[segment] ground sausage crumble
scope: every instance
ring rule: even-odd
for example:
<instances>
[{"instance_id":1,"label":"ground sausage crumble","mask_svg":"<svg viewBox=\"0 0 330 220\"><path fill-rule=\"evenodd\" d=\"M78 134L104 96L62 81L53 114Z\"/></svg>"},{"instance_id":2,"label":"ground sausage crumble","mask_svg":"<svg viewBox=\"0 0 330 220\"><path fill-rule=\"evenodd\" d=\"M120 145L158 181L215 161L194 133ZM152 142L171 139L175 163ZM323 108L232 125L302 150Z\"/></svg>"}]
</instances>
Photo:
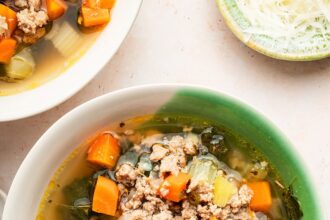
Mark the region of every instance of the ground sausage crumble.
<instances>
[{"instance_id":1,"label":"ground sausage crumble","mask_svg":"<svg viewBox=\"0 0 330 220\"><path fill-rule=\"evenodd\" d=\"M210 219L233 220L252 220L257 219L255 214L248 207L253 194L252 190L245 184L241 185L235 194L231 198L225 207L219 207L213 203L213 186L206 184L196 184L186 189L187 198L182 201L177 203L166 200L162 198L169 192L164 188L159 187L165 177L171 174L177 175L178 173L186 169L188 156L196 156L198 153L198 139L192 136L188 137L182 137L177 135L170 138L166 138L162 139L162 143L151 143L149 139L145 141L145 146L149 147L151 151L150 158L154 165L150 173L155 173L159 175L146 175L141 171L139 167L135 167L131 164L120 164L116 169L116 178L120 192L119 208L122 213L120 219L141 220L168 220L172 219L179 220L195 220L199 219L206 220ZM197 205L189 199L189 193L199 193L200 201Z\"/></svg>"}]
</instances>

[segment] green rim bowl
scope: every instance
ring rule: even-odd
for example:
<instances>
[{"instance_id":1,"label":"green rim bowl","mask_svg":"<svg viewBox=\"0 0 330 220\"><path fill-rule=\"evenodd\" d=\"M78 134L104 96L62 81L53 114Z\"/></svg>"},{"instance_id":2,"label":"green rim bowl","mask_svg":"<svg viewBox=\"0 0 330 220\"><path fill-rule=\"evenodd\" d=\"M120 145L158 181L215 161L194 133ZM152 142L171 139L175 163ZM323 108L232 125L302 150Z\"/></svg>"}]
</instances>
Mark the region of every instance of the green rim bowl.
<instances>
[{"instance_id":1,"label":"green rim bowl","mask_svg":"<svg viewBox=\"0 0 330 220\"><path fill-rule=\"evenodd\" d=\"M249 27L250 23L249 21L243 14L239 9L237 5L236 0L216 0L219 9L226 23L231 30L237 38L250 48L267 56L278 59L290 61L311 61L326 58L330 56L330 48L323 48L321 44L318 47L318 49L314 48L309 49L309 50L303 47L299 48L295 48L295 50L287 49L289 48L279 47L276 43L276 39L271 36L267 36L255 34L249 37L242 31L248 27Z\"/></svg>"},{"instance_id":2,"label":"green rim bowl","mask_svg":"<svg viewBox=\"0 0 330 220\"><path fill-rule=\"evenodd\" d=\"M293 192L300 202L305 220L321 219L321 203L317 198L317 194L309 177L308 172L287 140L272 124L249 107L236 100L214 90L198 86L169 84L156 84L129 88L110 93L94 99L76 108L65 115L49 128L37 142L23 162L17 173L10 189L4 211L3 220L22 219L35 219L39 203L46 188L54 173L75 148L97 131L108 126L109 124L116 123L139 116L154 114L163 116L172 115L198 118L219 124L243 138L263 153L272 165L278 171L283 183L287 187L292 184Z\"/></svg>"}]
</instances>

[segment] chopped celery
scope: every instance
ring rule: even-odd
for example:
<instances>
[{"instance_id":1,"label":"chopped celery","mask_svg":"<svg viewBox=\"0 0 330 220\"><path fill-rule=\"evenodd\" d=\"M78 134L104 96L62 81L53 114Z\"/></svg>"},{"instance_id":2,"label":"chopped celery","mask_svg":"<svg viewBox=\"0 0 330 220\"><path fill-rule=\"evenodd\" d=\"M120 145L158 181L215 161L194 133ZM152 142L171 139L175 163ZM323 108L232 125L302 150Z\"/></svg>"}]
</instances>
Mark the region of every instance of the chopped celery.
<instances>
[{"instance_id":1,"label":"chopped celery","mask_svg":"<svg viewBox=\"0 0 330 220\"><path fill-rule=\"evenodd\" d=\"M65 57L69 57L76 52L77 48L80 48L81 42L82 44L82 39L77 30L73 27L67 22L63 22L59 29L55 31L59 34L52 35L51 41L52 41L55 48Z\"/></svg>"},{"instance_id":2,"label":"chopped celery","mask_svg":"<svg viewBox=\"0 0 330 220\"><path fill-rule=\"evenodd\" d=\"M35 67L35 62L33 57L29 48L26 48L21 51L12 57L9 63L5 65L6 75L8 77L12 79L24 79L32 75L34 71Z\"/></svg>"},{"instance_id":3,"label":"chopped celery","mask_svg":"<svg viewBox=\"0 0 330 220\"><path fill-rule=\"evenodd\" d=\"M241 174L236 171L232 169L231 169L223 162L218 160L214 155L210 154L208 154L204 155L198 156L198 159L201 161L211 161L215 167L219 170L221 170L225 172L228 177L231 177L238 181L241 181L242 179Z\"/></svg>"},{"instance_id":4,"label":"chopped celery","mask_svg":"<svg viewBox=\"0 0 330 220\"><path fill-rule=\"evenodd\" d=\"M193 182L197 184L201 182L209 183L212 184L217 174L217 168L212 161L200 160L199 158L195 157L191 163L188 171L191 177L192 181Z\"/></svg>"},{"instance_id":5,"label":"chopped celery","mask_svg":"<svg viewBox=\"0 0 330 220\"><path fill-rule=\"evenodd\" d=\"M237 192L237 188L224 177L221 176L217 176L214 182L214 195L213 202L220 207L224 207L235 193Z\"/></svg>"}]
</instances>

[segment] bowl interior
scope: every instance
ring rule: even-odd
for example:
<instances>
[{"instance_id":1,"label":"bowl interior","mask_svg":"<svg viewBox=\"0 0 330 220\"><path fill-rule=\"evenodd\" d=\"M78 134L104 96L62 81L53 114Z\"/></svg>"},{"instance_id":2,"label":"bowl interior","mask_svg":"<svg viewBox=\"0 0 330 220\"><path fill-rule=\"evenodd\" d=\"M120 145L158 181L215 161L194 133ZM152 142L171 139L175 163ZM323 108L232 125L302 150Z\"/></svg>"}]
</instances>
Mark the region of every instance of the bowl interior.
<instances>
[{"instance_id":1,"label":"bowl interior","mask_svg":"<svg viewBox=\"0 0 330 220\"><path fill-rule=\"evenodd\" d=\"M17 94L8 96L0 96L0 122L5 121L9 121L28 117L47 110L59 104L69 98L77 92L91 80L111 58L116 52L128 33L137 15L142 2L142 0L122 0L117 1L111 15L111 21L98 37L96 41L86 53L75 63L58 77L34 89Z\"/></svg>"},{"instance_id":2,"label":"bowl interior","mask_svg":"<svg viewBox=\"0 0 330 220\"><path fill-rule=\"evenodd\" d=\"M283 136L271 125L252 110L242 104L216 92L210 90L188 86L164 85L148 86L126 89L94 99L68 113L57 122L42 136L27 156L20 168L14 180L10 190L4 212L3 220L35 218L38 206L43 193L55 171L77 146L97 131L112 123L148 114L167 115L171 114L196 117L212 121L229 129L245 139L259 149L279 172L285 186L292 185L294 195L300 200L305 219L320 219L320 212L315 193L306 173L296 156Z\"/></svg>"},{"instance_id":3,"label":"bowl interior","mask_svg":"<svg viewBox=\"0 0 330 220\"><path fill-rule=\"evenodd\" d=\"M313 189L310 181L305 169L297 157L297 155L290 146L290 145L283 135L278 132L268 121L260 116L248 107L228 97L214 92L191 89L183 89L176 93L174 97L158 111L158 114L180 114L184 116L198 117L219 124L245 140L259 150L277 170L283 182L285 187L292 187L294 196L296 196L301 205L302 210L304 214L303 219L320 219L319 207L315 196L316 192Z\"/></svg>"},{"instance_id":4,"label":"bowl interior","mask_svg":"<svg viewBox=\"0 0 330 220\"><path fill-rule=\"evenodd\" d=\"M261 53L271 57L284 60L297 61L308 61L321 59L330 56L330 48L327 43L320 39L317 39L317 34L314 38L316 39L308 39L311 41L316 41L317 43L312 46L308 45L304 42L296 44L291 44L278 38L276 38L270 35L260 34L249 34L244 31L251 27L251 22L246 18L239 8L236 0L216 0L219 8L227 24L234 34L244 43L251 48Z\"/></svg>"}]
</instances>

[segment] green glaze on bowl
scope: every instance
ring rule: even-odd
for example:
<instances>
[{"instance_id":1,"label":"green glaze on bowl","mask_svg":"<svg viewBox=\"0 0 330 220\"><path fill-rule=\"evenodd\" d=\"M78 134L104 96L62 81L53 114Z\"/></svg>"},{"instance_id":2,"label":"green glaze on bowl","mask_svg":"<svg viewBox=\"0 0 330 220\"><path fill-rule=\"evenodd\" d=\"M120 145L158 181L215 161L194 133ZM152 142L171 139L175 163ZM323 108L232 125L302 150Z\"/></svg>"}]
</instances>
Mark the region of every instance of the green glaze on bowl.
<instances>
[{"instance_id":1,"label":"green glaze on bowl","mask_svg":"<svg viewBox=\"0 0 330 220\"><path fill-rule=\"evenodd\" d=\"M238 7L236 0L216 0L219 9L231 31L245 44L249 47L267 56L278 59L292 61L309 61L322 59L330 56L330 48L324 47L320 44L317 48L306 48L301 44L301 48L288 48L279 46L281 42L271 36L269 36L254 34L250 37L247 37L243 30L247 28L252 24L247 20Z\"/></svg>"},{"instance_id":2,"label":"green glaze on bowl","mask_svg":"<svg viewBox=\"0 0 330 220\"><path fill-rule=\"evenodd\" d=\"M238 135L255 147L263 154L277 171L285 187L292 186L294 196L297 197L304 215L302 219L309 220L316 220L321 219L321 212L319 207L316 192L313 188L306 171L293 150L286 138L269 122L250 108L239 102L211 90L193 89L187 89L179 90L170 101L160 108L156 115L159 116L165 116L176 115L178 119L182 116L183 124L187 123L187 118L198 118L206 121L210 121L221 125L232 132Z\"/></svg>"},{"instance_id":3,"label":"green glaze on bowl","mask_svg":"<svg viewBox=\"0 0 330 220\"><path fill-rule=\"evenodd\" d=\"M36 219L40 202L54 174L63 163L82 141L112 124L138 117L149 115L158 115L163 116L180 115L189 120L196 118L220 124L234 134L238 135L255 147L269 160L271 164L278 172L285 186L292 184L294 193L300 202L304 215L304 220L320 220L324 210L320 208L322 203L317 198L316 193L306 171L293 151L290 145L283 136L267 121L248 107L236 101L213 90L196 86L175 84L158 84L154 85L146 85L124 89L107 94L89 101L69 112L50 127L34 146L22 163L14 179L7 198L2 219L6 220L21 219Z\"/></svg>"}]
</instances>

